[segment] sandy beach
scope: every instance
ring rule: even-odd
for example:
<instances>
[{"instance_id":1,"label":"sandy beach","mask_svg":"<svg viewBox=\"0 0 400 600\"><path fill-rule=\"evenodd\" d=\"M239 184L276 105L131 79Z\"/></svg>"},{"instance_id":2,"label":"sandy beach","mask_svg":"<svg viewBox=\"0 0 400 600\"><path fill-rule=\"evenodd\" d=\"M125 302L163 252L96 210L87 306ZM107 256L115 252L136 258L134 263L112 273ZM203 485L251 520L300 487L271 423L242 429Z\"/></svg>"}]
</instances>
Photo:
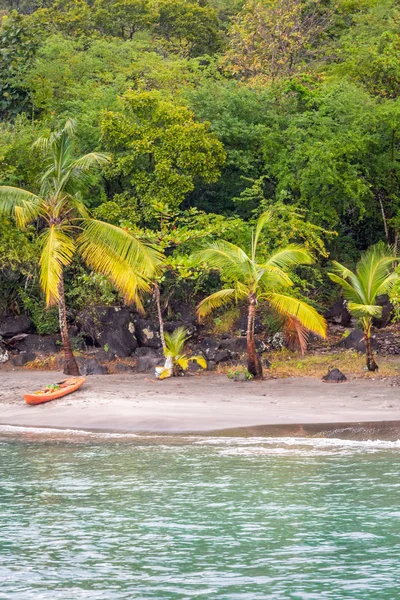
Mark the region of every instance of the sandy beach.
<instances>
[{"instance_id":1,"label":"sandy beach","mask_svg":"<svg viewBox=\"0 0 400 600\"><path fill-rule=\"evenodd\" d=\"M60 381L64 377L61 373L28 371L1 371L0 412L0 425L64 428L105 431L144 433L239 433L245 435L272 435L281 426L281 433L303 434L338 428L340 424L363 424L370 428L378 424L383 427L400 420L400 389L380 380L356 380L341 384L327 384L311 378L294 378L270 380L259 382L233 382L223 375L212 374L158 381L150 376L128 375L89 376L83 388L70 396L38 406L27 406L23 399L23 392L37 389L51 382ZM310 425L308 430L300 425Z\"/></svg>"}]
</instances>

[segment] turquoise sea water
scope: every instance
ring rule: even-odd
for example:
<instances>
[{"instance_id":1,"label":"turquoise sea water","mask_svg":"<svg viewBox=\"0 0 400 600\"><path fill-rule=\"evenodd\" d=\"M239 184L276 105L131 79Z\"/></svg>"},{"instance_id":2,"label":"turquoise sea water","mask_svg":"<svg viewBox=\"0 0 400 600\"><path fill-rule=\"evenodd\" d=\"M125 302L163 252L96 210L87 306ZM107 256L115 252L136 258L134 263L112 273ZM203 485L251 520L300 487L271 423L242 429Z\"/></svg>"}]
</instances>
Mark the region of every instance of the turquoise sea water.
<instances>
[{"instance_id":1,"label":"turquoise sea water","mask_svg":"<svg viewBox=\"0 0 400 600\"><path fill-rule=\"evenodd\" d=\"M25 433L11 428L0 433L0 600L116 600L149 599L260 600L313 599L394 600L400 598L400 442L343 442L336 440L250 439L148 439L32 432Z\"/></svg>"}]
</instances>

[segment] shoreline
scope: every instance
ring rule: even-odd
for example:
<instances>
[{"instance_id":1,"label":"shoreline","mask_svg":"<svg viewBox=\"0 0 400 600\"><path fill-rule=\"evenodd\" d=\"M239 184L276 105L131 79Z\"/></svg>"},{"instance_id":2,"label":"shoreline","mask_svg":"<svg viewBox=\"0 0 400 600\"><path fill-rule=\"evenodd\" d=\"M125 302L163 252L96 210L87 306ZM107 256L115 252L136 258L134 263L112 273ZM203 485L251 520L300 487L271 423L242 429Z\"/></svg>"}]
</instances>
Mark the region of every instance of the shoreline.
<instances>
[{"instance_id":1,"label":"shoreline","mask_svg":"<svg viewBox=\"0 0 400 600\"><path fill-rule=\"evenodd\" d=\"M400 439L400 390L381 380L353 380L343 384L326 384L316 379L306 378L275 379L237 383L223 375L211 374L158 381L151 376L141 375L121 375L89 376L81 390L58 400L36 406L27 406L22 394L64 377L61 373L37 371L1 371L0 412L0 425L19 427L82 430L90 432L110 432L143 435L183 435L233 437L332 437L364 439Z\"/></svg>"}]
</instances>

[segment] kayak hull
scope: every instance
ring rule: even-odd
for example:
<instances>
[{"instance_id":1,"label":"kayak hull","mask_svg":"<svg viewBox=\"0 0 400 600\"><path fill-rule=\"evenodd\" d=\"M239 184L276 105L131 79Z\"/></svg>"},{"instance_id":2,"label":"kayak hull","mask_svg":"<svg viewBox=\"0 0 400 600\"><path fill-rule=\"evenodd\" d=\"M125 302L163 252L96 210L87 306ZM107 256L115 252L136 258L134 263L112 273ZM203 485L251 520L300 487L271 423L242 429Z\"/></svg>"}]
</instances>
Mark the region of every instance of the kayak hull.
<instances>
[{"instance_id":1,"label":"kayak hull","mask_svg":"<svg viewBox=\"0 0 400 600\"><path fill-rule=\"evenodd\" d=\"M35 405L51 401L60 398L73 392L77 390L82 386L86 379L85 377L78 377L74 378L70 378L65 380L59 384L60 386L57 390L47 393L40 393L41 391L36 392L31 394L25 394L24 398L27 404Z\"/></svg>"}]
</instances>

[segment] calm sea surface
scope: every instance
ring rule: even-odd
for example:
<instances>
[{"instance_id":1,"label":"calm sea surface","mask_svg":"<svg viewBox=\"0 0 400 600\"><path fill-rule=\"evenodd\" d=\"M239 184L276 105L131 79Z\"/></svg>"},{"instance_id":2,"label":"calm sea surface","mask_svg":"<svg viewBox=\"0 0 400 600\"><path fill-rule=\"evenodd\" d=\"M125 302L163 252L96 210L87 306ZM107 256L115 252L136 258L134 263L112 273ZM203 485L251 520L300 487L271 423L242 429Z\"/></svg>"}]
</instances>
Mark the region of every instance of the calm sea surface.
<instances>
[{"instance_id":1,"label":"calm sea surface","mask_svg":"<svg viewBox=\"0 0 400 600\"><path fill-rule=\"evenodd\" d=\"M400 442L342 442L337 440L263 439L171 439L110 437L67 433L27 433L11 428L0 431L0 600L109 600L158 599L251 600L321 599L400 600Z\"/></svg>"}]
</instances>

